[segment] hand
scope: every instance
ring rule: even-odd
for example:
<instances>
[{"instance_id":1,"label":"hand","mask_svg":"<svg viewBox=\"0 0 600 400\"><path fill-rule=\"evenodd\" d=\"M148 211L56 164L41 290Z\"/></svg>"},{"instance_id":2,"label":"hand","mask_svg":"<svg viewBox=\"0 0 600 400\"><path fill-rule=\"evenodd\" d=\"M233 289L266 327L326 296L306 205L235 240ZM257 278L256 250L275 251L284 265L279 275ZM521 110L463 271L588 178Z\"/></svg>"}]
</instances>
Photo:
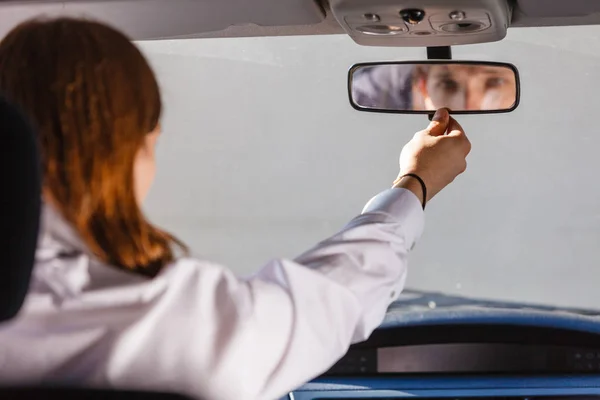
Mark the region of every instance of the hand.
<instances>
[{"instance_id":1,"label":"hand","mask_svg":"<svg viewBox=\"0 0 600 400\"><path fill-rule=\"evenodd\" d=\"M400 156L400 174L393 187L401 187L411 190L422 200L422 188L416 179L408 177L401 179L403 175L410 173L415 174L422 178L427 188L427 202L455 179L459 175L467 169L466 157L471 149L471 145L460 124L450 116L447 109L442 109L437 111L430 125L424 130L416 133L412 140L403 149Z\"/></svg>"}]
</instances>

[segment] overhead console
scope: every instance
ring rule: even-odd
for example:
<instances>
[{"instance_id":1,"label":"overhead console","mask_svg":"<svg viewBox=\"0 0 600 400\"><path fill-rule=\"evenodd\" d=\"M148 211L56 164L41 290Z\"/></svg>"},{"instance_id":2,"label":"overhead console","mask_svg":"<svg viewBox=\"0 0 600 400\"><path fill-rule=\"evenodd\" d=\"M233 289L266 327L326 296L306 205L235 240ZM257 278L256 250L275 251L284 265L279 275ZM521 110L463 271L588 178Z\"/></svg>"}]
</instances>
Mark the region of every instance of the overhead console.
<instances>
[{"instance_id":1,"label":"overhead console","mask_svg":"<svg viewBox=\"0 0 600 400\"><path fill-rule=\"evenodd\" d=\"M507 374L511 375L526 374L598 374L600 370L600 342L597 334L575 331L536 327L487 325L408 327L378 331L366 342L352 347L344 358L339 361L325 376L383 376L388 375L483 374Z\"/></svg>"},{"instance_id":2,"label":"overhead console","mask_svg":"<svg viewBox=\"0 0 600 400\"><path fill-rule=\"evenodd\" d=\"M454 1L442 0L331 0L330 6L337 21L357 44L373 46L399 46L403 47L418 46L423 47L460 45L498 41L505 37L511 18L511 5L505 0L458 0Z\"/></svg>"}]
</instances>

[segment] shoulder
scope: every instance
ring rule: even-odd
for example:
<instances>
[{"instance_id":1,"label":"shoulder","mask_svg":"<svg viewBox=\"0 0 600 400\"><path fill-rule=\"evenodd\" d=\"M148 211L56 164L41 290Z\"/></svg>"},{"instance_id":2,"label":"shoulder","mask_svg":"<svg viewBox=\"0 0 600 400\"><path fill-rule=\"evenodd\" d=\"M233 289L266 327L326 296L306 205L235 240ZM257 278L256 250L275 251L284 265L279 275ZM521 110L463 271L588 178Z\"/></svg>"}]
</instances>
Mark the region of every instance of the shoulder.
<instances>
[{"instance_id":1,"label":"shoulder","mask_svg":"<svg viewBox=\"0 0 600 400\"><path fill-rule=\"evenodd\" d=\"M180 297L193 298L197 300L208 297L209 298L217 292L230 292L235 291L243 285L243 281L239 278L229 269L211 261L194 258L180 258L167 265L162 271L154 280L156 285L163 287L165 291L170 292L169 297Z\"/></svg>"},{"instance_id":2,"label":"shoulder","mask_svg":"<svg viewBox=\"0 0 600 400\"><path fill-rule=\"evenodd\" d=\"M157 279L164 279L168 281L181 281L196 280L200 279L210 281L215 279L234 278L235 276L230 270L223 266L211 261L188 257L183 257L175 260L165 267L157 277Z\"/></svg>"}]
</instances>

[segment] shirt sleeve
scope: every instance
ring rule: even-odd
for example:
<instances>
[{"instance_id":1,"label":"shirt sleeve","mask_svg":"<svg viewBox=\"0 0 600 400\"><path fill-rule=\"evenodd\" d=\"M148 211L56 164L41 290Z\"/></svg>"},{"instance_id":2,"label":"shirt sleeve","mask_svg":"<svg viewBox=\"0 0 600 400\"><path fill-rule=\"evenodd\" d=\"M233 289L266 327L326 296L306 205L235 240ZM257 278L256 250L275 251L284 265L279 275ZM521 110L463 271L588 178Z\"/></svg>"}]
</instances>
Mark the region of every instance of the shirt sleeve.
<instances>
[{"instance_id":1,"label":"shirt sleeve","mask_svg":"<svg viewBox=\"0 0 600 400\"><path fill-rule=\"evenodd\" d=\"M407 272L407 254L423 232L424 216L420 202L414 194L404 189L391 189L377 195L365 206L364 210L338 233L320 243L294 260L277 259L270 262L257 273L246 279L237 278L229 271L219 266L204 264L199 268L181 269L169 289L172 293L143 321L120 340L119 358L112 361L111 376L131 382L137 371L144 370L152 376L160 376L161 382L177 382L172 389L209 399L276 399L323 373L345 354L351 343L365 340L380 324L390 303L396 299L403 287ZM125 353L138 353L132 365ZM139 339L143 333L147 342L142 346Z\"/></svg>"}]
</instances>

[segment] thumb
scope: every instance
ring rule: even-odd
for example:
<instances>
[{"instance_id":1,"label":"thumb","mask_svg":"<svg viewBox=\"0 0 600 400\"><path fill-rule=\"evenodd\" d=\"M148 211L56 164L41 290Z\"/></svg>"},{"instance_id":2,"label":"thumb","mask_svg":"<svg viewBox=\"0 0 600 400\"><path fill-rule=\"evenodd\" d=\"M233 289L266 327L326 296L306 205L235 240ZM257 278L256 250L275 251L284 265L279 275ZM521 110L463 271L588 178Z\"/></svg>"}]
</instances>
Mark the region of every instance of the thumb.
<instances>
[{"instance_id":1,"label":"thumb","mask_svg":"<svg viewBox=\"0 0 600 400\"><path fill-rule=\"evenodd\" d=\"M425 130L426 133L433 136L439 136L444 135L447 129L450 120L450 116L447 108L443 108L438 110L437 110L430 124Z\"/></svg>"},{"instance_id":2,"label":"thumb","mask_svg":"<svg viewBox=\"0 0 600 400\"><path fill-rule=\"evenodd\" d=\"M464 136L465 134L463 127L453 118L451 117L447 128L448 134L448 136Z\"/></svg>"}]
</instances>

